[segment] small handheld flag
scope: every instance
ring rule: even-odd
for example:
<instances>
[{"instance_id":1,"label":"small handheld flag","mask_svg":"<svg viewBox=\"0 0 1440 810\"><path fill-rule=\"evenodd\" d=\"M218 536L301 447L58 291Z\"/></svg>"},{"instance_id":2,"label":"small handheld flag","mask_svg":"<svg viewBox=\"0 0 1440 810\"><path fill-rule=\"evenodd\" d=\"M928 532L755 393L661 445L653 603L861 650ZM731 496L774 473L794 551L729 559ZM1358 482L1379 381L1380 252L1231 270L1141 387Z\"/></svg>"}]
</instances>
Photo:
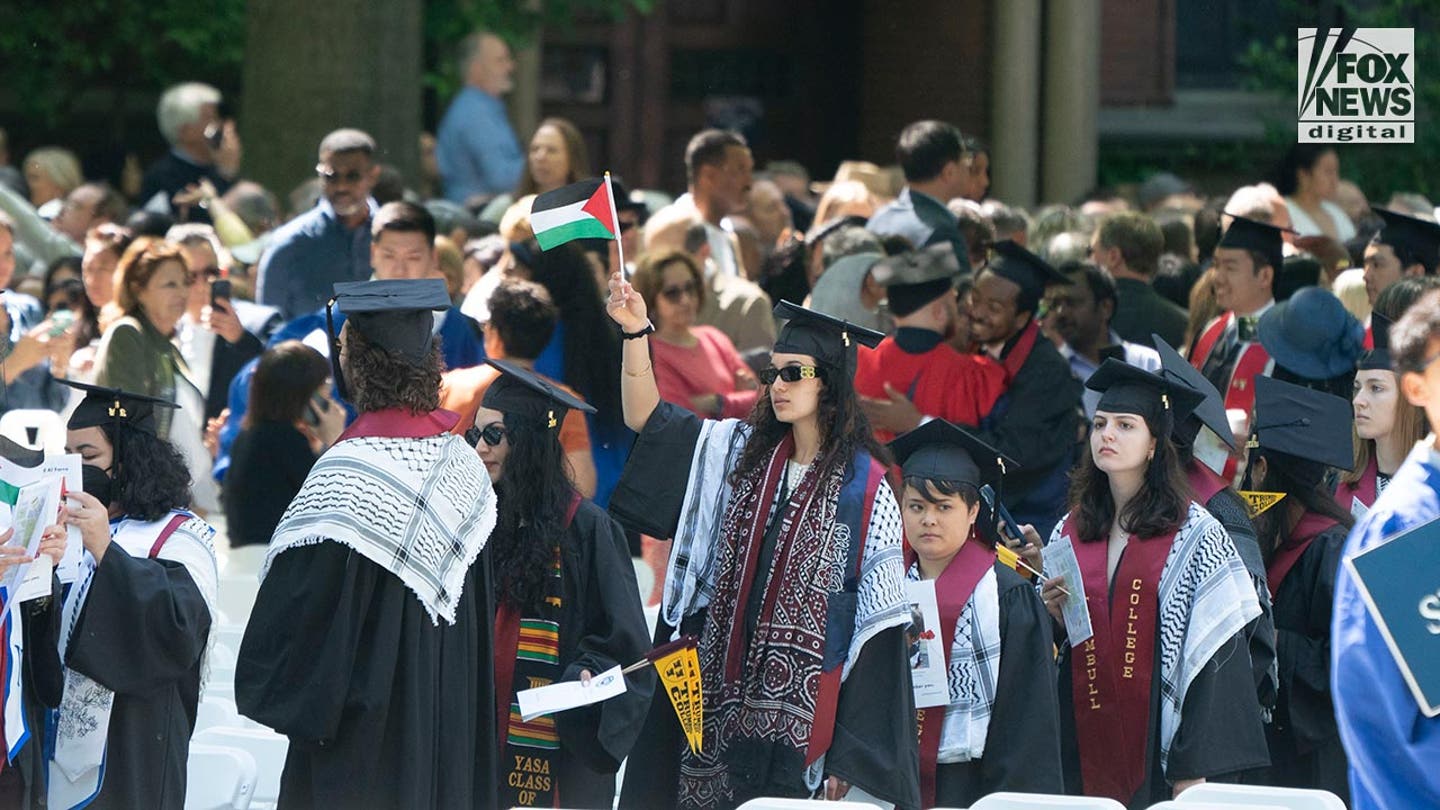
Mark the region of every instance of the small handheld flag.
<instances>
[{"instance_id":1,"label":"small handheld flag","mask_svg":"<svg viewBox=\"0 0 1440 810\"><path fill-rule=\"evenodd\" d=\"M654 665L678 719L692 753L700 753L703 739L703 698L696 640L694 636L686 636L653 649L643 659L622 670L627 674L649 664Z\"/></svg>"},{"instance_id":2,"label":"small handheld flag","mask_svg":"<svg viewBox=\"0 0 1440 810\"><path fill-rule=\"evenodd\" d=\"M1257 517L1284 499L1285 493L1255 491L1239 491L1240 495L1244 498L1251 518Z\"/></svg>"},{"instance_id":3,"label":"small handheld flag","mask_svg":"<svg viewBox=\"0 0 1440 810\"><path fill-rule=\"evenodd\" d=\"M618 229L612 195L607 177L581 181L537 196L531 206L531 223L536 239L542 249L547 250L576 239L617 239Z\"/></svg>"}]
</instances>

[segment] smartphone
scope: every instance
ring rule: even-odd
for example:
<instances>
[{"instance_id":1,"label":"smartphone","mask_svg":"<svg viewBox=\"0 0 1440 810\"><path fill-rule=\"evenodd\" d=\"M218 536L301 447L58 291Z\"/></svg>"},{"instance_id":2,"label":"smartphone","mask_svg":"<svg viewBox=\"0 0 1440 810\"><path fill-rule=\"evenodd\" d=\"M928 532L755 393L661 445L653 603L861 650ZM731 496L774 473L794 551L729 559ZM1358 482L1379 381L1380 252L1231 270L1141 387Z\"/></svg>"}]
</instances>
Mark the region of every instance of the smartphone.
<instances>
[{"instance_id":1,"label":"smartphone","mask_svg":"<svg viewBox=\"0 0 1440 810\"><path fill-rule=\"evenodd\" d=\"M209 143L212 149L220 149L224 135L224 125L223 121L217 121L207 125L204 131L204 137Z\"/></svg>"},{"instance_id":2,"label":"smartphone","mask_svg":"<svg viewBox=\"0 0 1440 810\"><path fill-rule=\"evenodd\" d=\"M51 326L48 332L49 337L53 338L61 336L74 322L75 316L71 310L66 309L58 310L51 314L50 319Z\"/></svg>"},{"instance_id":3,"label":"smartphone","mask_svg":"<svg viewBox=\"0 0 1440 810\"><path fill-rule=\"evenodd\" d=\"M330 406L329 400L322 396L318 394L312 396L311 401L308 405L304 416L306 423L313 427L319 427L321 420L322 413L328 413Z\"/></svg>"},{"instance_id":4,"label":"smartphone","mask_svg":"<svg viewBox=\"0 0 1440 810\"><path fill-rule=\"evenodd\" d=\"M1018 525L1003 504L996 499L994 489L988 484L981 487L980 492L982 498L995 516L997 529L1002 526L1009 539L1002 538L1007 545L1024 544L1024 536Z\"/></svg>"},{"instance_id":5,"label":"smartphone","mask_svg":"<svg viewBox=\"0 0 1440 810\"><path fill-rule=\"evenodd\" d=\"M213 307L218 300L223 299L228 302L232 295L232 282L228 279L222 279L211 281L211 303Z\"/></svg>"}]
</instances>

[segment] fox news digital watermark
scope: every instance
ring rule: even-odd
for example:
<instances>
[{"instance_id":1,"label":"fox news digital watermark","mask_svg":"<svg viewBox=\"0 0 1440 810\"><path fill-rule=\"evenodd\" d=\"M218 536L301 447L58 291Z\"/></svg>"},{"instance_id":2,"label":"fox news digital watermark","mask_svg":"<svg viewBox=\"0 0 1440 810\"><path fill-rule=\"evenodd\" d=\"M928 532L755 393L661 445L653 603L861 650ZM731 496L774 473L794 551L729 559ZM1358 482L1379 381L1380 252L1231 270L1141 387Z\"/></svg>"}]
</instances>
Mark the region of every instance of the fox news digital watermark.
<instances>
[{"instance_id":1,"label":"fox news digital watermark","mask_svg":"<svg viewBox=\"0 0 1440 810\"><path fill-rule=\"evenodd\" d=\"M1303 143L1413 143L1415 119L1415 65L1413 28L1302 28L1298 32L1298 140Z\"/></svg>"}]
</instances>

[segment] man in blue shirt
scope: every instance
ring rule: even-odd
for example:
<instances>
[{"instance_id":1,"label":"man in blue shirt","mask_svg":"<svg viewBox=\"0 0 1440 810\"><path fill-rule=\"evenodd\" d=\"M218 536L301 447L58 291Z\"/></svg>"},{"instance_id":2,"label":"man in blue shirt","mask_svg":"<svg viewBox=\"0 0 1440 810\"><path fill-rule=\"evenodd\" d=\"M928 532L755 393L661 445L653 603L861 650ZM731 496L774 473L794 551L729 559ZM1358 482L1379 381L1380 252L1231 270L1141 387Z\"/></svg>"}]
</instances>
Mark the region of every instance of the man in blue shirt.
<instances>
[{"instance_id":1,"label":"man in blue shirt","mask_svg":"<svg viewBox=\"0 0 1440 810\"><path fill-rule=\"evenodd\" d=\"M461 44L459 55L459 72L466 84L452 102L440 125L437 138L436 156L447 199L463 204L474 195L493 195L513 190L521 176L525 160L500 97L512 89L515 64L508 45L494 33L478 32L467 37Z\"/></svg>"},{"instance_id":2,"label":"man in blue shirt","mask_svg":"<svg viewBox=\"0 0 1440 810\"><path fill-rule=\"evenodd\" d=\"M969 186L969 167L965 159L964 138L955 126L939 121L928 120L912 123L902 131L896 146L896 156L907 182L897 199L883 207L868 221L867 228L878 236L897 235L906 237L916 249L943 242L952 245L962 272L970 272L969 249L959 228L957 217L946 208L947 201L958 196Z\"/></svg>"},{"instance_id":3,"label":"man in blue shirt","mask_svg":"<svg viewBox=\"0 0 1440 810\"><path fill-rule=\"evenodd\" d=\"M1340 566L1336 581L1332 627L1332 682L1336 717L1348 757L1352 807L1358 810L1440 806L1440 719L1423 715L1345 564ZM1343 554L1346 559L1383 544L1399 534L1440 517L1440 450L1433 439L1417 445L1346 541ZM1440 431L1440 318L1440 294L1432 291L1410 308L1389 333L1392 360L1405 400L1424 409L1432 431ZM1417 576L1412 572L1396 572L1396 576Z\"/></svg>"},{"instance_id":4,"label":"man in blue shirt","mask_svg":"<svg viewBox=\"0 0 1440 810\"><path fill-rule=\"evenodd\" d=\"M342 129L329 133L320 144L317 171L322 182L322 199L314 208L276 230L269 248L260 260L257 276L257 301L278 308L287 320L312 312L326 303L336 282L365 281L371 277L369 218L378 205L369 195L381 171L373 159L376 146L370 135L356 129Z\"/></svg>"}]
</instances>

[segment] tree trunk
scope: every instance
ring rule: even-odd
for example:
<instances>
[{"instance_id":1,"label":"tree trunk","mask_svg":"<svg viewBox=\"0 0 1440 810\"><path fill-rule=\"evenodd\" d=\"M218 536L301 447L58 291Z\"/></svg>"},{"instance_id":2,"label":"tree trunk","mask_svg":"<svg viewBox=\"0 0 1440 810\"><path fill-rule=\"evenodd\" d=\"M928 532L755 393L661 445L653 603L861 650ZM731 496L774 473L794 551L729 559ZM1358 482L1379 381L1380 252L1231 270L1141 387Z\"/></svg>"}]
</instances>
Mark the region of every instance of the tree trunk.
<instances>
[{"instance_id":1,"label":"tree trunk","mask_svg":"<svg viewBox=\"0 0 1440 810\"><path fill-rule=\"evenodd\" d=\"M282 196L314 174L319 142L328 132L345 126L366 130L378 143L377 161L395 165L411 184L417 175L421 116L422 40L423 0L249 0L247 8L247 43L243 75L242 103L238 116L244 147L243 174Z\"/></svg>"}]
</instances>

